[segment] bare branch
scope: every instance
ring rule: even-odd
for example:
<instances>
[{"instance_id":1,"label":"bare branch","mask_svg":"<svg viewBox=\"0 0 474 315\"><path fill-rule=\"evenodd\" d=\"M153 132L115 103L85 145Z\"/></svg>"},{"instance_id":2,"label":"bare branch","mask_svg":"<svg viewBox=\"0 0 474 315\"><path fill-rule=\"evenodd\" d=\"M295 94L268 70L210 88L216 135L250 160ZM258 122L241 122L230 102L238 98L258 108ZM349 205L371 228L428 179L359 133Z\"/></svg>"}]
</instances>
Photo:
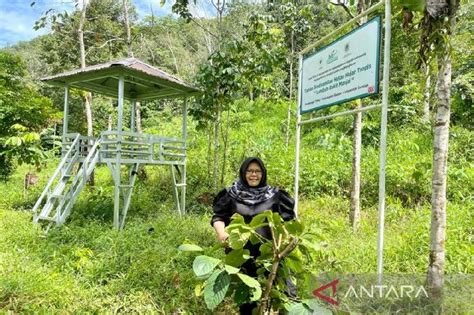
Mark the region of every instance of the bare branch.
<instances>
[{"instance_id":1,"label":"bare branch","mask_svg":"<svg viewBox=\"0 0 474 315\"><path fill-rule=\"evenodd\" d=\"M212 36L216 39L218 39L218 36L213 33L208 29L206 28L198 22L195 18L192 17L189 19L202 29Z\"/></svg>"},{"instance_id":2,"label":"bare branch","mask_svg":"<svg viewBox=\"0 0 474 315\"><path fill-rule=\"evenodd\" d=\"M337 0L337 2L334 2L330 1L331 4L337 6L341 6L346 12L350 17L350 18L354 18L354 14L351 12L349 8L344 1L345 0Z\"/></svg>"},{"instance_id":3,"label":"bare branch","mask_svg":"<svg viewBox=\"0 0 474 315\"><path fill-rule=\"evenodd\" d=\"M284 258L295 249L295 248L298 244L299 241L298 238L294 237L282 252L278 254L280 260Z\"/></svg>"},{"instance_id":4,"label":"bare branch","mask_svg":"<svg viewBox=\"0 0 474 315\"><path fill-rule=\"evenodd\" d=\"M86 57L91 51L100 49L108 45L110 42L115 41L121 41L124 39L120 38L116 37L117 38L113 38L109 40L108 40L101 45L99 46L93 46L89 48L85 55Z\"/></svg>"}]
</instances>

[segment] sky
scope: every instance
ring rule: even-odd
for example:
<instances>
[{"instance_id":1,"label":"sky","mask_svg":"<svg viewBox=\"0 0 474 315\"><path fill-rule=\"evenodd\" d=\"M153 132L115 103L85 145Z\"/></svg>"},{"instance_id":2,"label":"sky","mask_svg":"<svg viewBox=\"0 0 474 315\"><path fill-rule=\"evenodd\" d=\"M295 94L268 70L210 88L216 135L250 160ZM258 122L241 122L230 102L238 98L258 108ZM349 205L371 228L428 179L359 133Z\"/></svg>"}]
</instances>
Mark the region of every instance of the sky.
<instances>
[{"instance_id":1,"label":"sky","mask_svg":"<svg viewBox=\"0 0 474 315\"><path fill-rule=\"evenodd\" d=\"M34 24L42 15L47 10L51 8L59 12L67 11L71 12L74 11L76 0L0 0L0 48L15 44L20 41L26 41L38 36L48 33L49 29L45 28L37 31L33 29ZM163 16L171 14L171 6L174 1L167 0L165 6L160 7L160 0L131 0L137 9L140 18L150 14L152 8L155 16ZM204 16L212 14L210 8L211 6L209 2L208 5L203 5L208 9L196 8L190 11L200 16ZM31 6L32 1L35 1L35 5Z\"/></svg>"}]
</instances>

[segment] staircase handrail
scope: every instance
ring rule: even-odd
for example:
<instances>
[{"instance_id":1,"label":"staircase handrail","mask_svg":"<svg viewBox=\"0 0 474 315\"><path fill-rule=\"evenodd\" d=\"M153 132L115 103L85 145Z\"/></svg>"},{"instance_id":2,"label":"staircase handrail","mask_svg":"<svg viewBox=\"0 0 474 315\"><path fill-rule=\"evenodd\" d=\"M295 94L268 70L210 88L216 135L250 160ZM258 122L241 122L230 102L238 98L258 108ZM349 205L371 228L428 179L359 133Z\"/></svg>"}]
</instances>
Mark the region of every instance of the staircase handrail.
<instances>
[{"instance_id":1,"label":"staircase handrail","mask_svg":"<svg viewBox=\"0 0 474 315\"><path fill-rule=\"evenodd\" d=\"M32 210L33 213L36 213L44 198L47 194L51 187L54 181L59 174L63 167L67 161L71 156L74 149L79 141L80 137L80 134L77 134L69 149L62 159L60 163L51 177L42 193L35 204Z\"/></svg>"},{"instance_id":2,"label":"staircase handrail","mask_svg":"<svg viewBox=\"0 0 474 315\"><path fill-rule=\"evenodd\" d=\"M98 152L97 148L100 143L100 138L98 138L92 147L87 156L84 160L82 166L78 172L71 185L67 194L70 194L70 198L66 204L61 216L57 215L56 220L57 224L62 224L69 215L71 209L77 197L77 193L81 191L87 180L91 172L89 169L93 162L95 166L96 160L97 162L99 152Z\"/></svg>"}]
</instances>

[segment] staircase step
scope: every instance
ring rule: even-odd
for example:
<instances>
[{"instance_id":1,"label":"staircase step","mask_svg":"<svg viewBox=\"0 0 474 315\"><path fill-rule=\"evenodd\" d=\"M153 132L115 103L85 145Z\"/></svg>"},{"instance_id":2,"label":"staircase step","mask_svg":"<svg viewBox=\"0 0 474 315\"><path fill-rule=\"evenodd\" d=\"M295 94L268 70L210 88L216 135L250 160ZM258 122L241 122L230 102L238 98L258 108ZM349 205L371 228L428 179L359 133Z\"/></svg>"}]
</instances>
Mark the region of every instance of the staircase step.
<instances>
[{"instance_id":1,"label":"staircase step","mask_svg":"<svg viewBox=\"0 0 474 315\"><path fill-rule=\"evenodd\" d=\"M59 199L65 198L66 196L67 195L55 194L49 194L48 197L48 199L54 198Z\"/></svg>"},{"instance_id":2,"label":"staircase step","mask_svg":"<svg viewBox=\"0 0 474 315\"><path fill-rule=\"evenodd\" d=\"M39 220L43 220L47 221L56 222L56 219L51 217L39 216L36 218Z\"/></svg>"}]
</instances>

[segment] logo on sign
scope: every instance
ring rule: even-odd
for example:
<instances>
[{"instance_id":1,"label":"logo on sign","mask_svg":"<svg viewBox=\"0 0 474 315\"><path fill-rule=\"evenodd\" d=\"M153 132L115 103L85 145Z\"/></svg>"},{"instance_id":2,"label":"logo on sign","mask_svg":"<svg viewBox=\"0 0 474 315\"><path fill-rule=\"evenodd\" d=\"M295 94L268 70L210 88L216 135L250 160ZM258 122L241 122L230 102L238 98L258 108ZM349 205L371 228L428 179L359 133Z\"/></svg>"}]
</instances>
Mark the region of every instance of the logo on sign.
<instances>
[{"instance_id":1,"label":"logo on sign","mask_svg":"<svg viewBox=\"0 0 474 315\"><path fill-rule=\"evenodd\" d=\"M371 93L373 93L375 90L373 86L369 86L368 88L368 92Z\"/></svg>"},{"instance_id":2,"label":"logo on sign","mask_svg":"<svg viewBox=\"0 0 474 315\"><path fill-rule=\"evenodd\" d=\"M336 295L337 287L338 282L339 284L339 279L336 279L316 289L312 292L314 296L319 298L333 305L339 305L339 301L336 300L332 298ZM322 293L325 290L329 288L331 288L332 292L332 296L329 296Z\"/></svg>"},{"instance_id":3,"label":"logo on sign","mask_svg":"<svg viewBox=\"0 0 474 315\"><path fill-rule=\"evenodd\" d=\"M336 50L332 50L328 57L327 62L327 64L329 64L333 62L338 60L337 53L337 51Z\"/></svg>"}]
</instances>

